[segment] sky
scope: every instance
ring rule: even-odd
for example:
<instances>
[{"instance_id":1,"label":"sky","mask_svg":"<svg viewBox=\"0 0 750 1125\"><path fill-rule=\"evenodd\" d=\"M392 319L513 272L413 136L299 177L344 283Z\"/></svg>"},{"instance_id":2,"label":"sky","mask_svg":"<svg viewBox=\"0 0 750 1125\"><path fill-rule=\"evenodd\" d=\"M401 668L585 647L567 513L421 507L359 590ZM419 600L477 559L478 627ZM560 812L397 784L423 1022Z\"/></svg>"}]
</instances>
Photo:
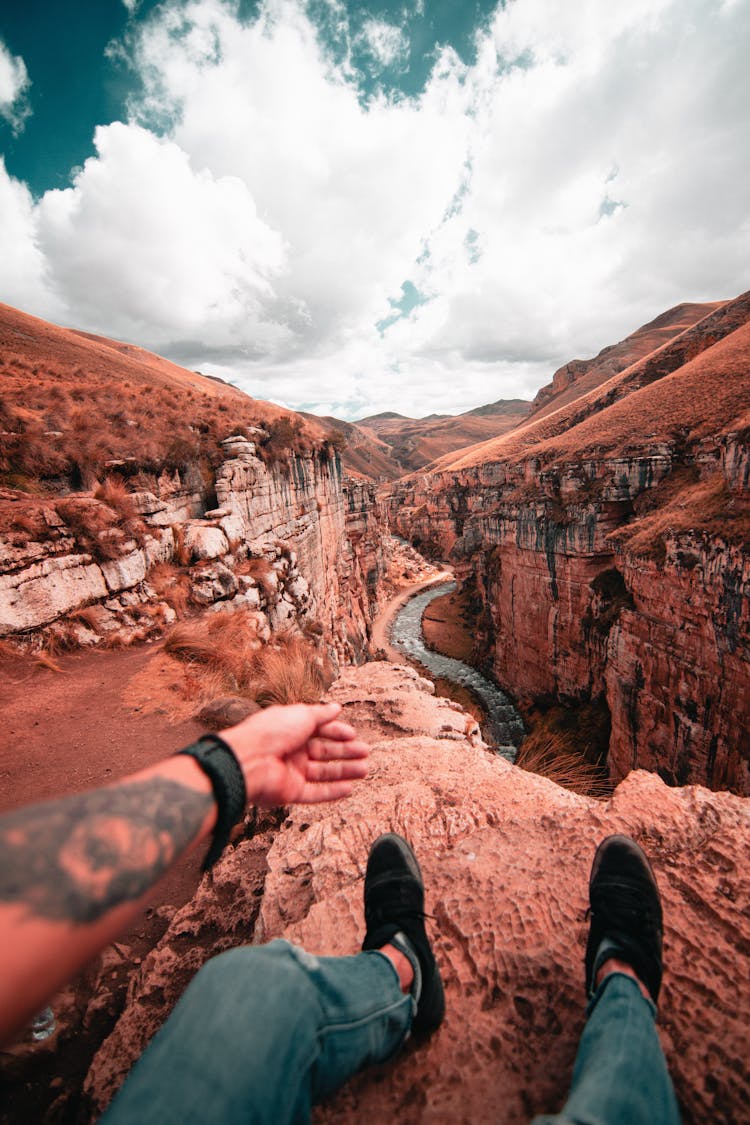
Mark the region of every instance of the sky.
<instances>
[{"instance_id":1,"label":"sky","mask_svg":"<svg viewBox=\"0 0 750 1125\"><path fill-rule=\"evenodd\" d=\"M57 323L137 343L185 366L227 379L256 397L349 420L390 409L414 417L467 410L502 398L531 398L563 362L593 355L678 302L729 299L750 287L750 0L578 0L460 0L70 0L11 0L0 7L0 300Z\"/></svg>"}]
</instances>

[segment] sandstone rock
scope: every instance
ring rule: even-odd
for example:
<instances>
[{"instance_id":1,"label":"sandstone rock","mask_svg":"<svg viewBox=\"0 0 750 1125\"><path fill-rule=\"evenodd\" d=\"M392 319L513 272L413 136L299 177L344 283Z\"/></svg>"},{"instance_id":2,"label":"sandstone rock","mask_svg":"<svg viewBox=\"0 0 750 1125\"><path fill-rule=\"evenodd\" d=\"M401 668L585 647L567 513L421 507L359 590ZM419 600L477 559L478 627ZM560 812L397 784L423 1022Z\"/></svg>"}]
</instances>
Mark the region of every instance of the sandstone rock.
<instances>
[{"instance_id":1,"label":"sandstone rock","mask_svg":"<svg viewBox=\"0 0 750 1125\"><path fill-rule=\"evenodd\" d=\"M134 587L145 578L147 566L144 552L139 549L133 549L127 554L117 559L104 561L99 565L111 594Z\"/></svg>"},{"instance_id":2,"label":"sandstone rock","mask_svg":"<svg viewBox=\"0 0 750 1125\"><path fill-rule=\"evenodd\" d=\"M190 551L194 560L219 558L227 554L229 550L227 539L221 528L192 521L185 525L185 545Z\"/></svg>"},{"instance_id":3,"label":"sandstone rock","mask_svg":"<svg viewBox=\"0 0 750 1125\"><path fill-rule=\"evenodd\" d=\"M218 561L212 565L192 572L192 595L197 604L209 605L217 601L234 596L238 589L238 582L236 576L226 565Z\"/></svg>"},{"instance_id":4,"label":"sandstone rock","mask_svg":"<svg viewBox=\"0 0 750 1125\"><path fill-rule=\"evenodd\" d=\"M151 516L166 511L167 507L166 503L151 492L147 491L138 491L130 494L130 500L136 513L143 516Z\"/></svg>"},{"instance_id":5,"label":"sandstone rock","mask_svg":"<svg viewBox=\"0 0 750 1125\"><path fill-rule=\"evenodd\" d=\"M363 879L368 846L382 831L397 830L413 843L425 876L430 924L447 992L447 1021L427 1046L408 1050L390 1064L359 1076L315 1116L317 1121L346 1122L527 1122L532 1113L557 1110L564 1100L584 1016L583 968L587 882L595 846L609 832L626 831L642 844L653 861L664 901L666 934L660 1033L686 1122L730 1122L743 1119L750 1086L746 1025L750 988L746 965L750 872L745 861L750 843L750 809L744 799L697 788L669 789L653 773L633 772L606 803L578 796L489 754L478 739L446 742L433 737L448 717L462 715L434 696L411 670L375 663L346 673L331 694L346 703L344 713L373 743L371 774L346 802L295 808L271 842L247 841L228 851L190 905L180 912L133 982L124 1015L95 1058L85 1086L97 1108L102 1108L211 946L217 952L249 937L254 923L255 941L283 935L319 955L357 952L364 929L362 902ZM266 847L264 881L252 863Z\"/></svg>"},{"instance_id":6,"label":"sandstone rock","mask_svg":"<svg viewBox=\"0 0 750 1125\"><path fill-rule=\"evenodd\" d=\"M225 513L220 520L219 525L229 543L243 541L245 534L245 528L242 519L235 513Z\"/></svg>"},{"instance_id":7,"label":"sandstone rock","mask_svg":"<svg viewBox=\"0 0 750 1125\"><path fill-rule=\"evenodd\" d=\"M108 592L101 569L86 554L73 554L64 557L44 560L15 573L0 574L0 636L35 629L78 607L106 597Z\"/></svg>"},{"instance_id":8,"label":"sandstone rock","mask_svg":"<svg viewBox=\"0 0 750 1125\"><path fill-rule=\"evenodd\" d=\"M261 709L257 703L244 697L236 696L222 696L205 705L195 716L196 720L212 730L219 730L235 725Z\"/></svg>"},{"instance_id":9,"label":"sandstone rock","mask_svg":"<svg viewBox=\"0 0 750 1125\"><path fill-rule=\"evenodd\" d=\"M155 529L145 537L145 541L143 549L146 557L147 566L149 570L155 563L171 560L174 550L175 542L173 529L169 527Z\"/></svg>"}]
</instances>

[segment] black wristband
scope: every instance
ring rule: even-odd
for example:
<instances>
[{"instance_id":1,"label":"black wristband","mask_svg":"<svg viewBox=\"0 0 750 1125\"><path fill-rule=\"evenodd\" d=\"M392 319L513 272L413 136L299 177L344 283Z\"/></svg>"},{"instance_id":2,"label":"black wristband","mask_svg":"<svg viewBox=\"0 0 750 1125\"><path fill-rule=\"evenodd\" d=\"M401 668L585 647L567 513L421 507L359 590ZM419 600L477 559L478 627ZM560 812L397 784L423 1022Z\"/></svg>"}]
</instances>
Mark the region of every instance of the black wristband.
<instances>
[{"instance_id":1,"label":"black wristband","mask_svg":"<svg viewBox=\"0 0 750 1125\"><path fill-rule=\"evenodd\" d=\"M213 832L211 844L202 865L202 871L209 870L222 853L228 841L232 829L244 814L246 806L246 791L243 773L236 756L227 743L218 735L206 734L197 742L177 753L194 757L211 782L217 806L217 817Z\"/></svg>"}]
</instances>

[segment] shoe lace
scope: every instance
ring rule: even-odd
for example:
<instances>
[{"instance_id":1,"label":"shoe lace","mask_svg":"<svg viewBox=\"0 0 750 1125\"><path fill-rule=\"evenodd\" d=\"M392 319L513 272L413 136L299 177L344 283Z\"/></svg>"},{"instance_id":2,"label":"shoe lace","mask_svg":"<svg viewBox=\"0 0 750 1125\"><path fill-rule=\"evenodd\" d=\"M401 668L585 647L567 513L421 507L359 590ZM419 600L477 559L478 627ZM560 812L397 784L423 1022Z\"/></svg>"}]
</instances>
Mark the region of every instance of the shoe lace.
<instances>
[{"instance_id":1,"label":"shoe lace","mask_svg":"<svg viewBox=\"0 0 750 1125\"><path fill-rule=\"evenodd\" d=\"M587 918L592 917L606 926L623 930L628 933L637 935L657 928L658 917L651 904L645 896L643 890L635 884L624 883L605 883L591 890L591 905L587 911Z\"/></svg>"},{"instance_id":2,"label":"shoe lace","mask_svg":"<svg viewBox=\"0 0 750 1125\"><path fill-rule=\"evenodd\" d=\"M401 920L412 919L416 921L422 921L432 917L416 904L414 890L402 884L395 883L390 886L386 885L379 888L377 903L373 906L372 911L375 918L380 921Z\"/></svg>"}]
</instances>

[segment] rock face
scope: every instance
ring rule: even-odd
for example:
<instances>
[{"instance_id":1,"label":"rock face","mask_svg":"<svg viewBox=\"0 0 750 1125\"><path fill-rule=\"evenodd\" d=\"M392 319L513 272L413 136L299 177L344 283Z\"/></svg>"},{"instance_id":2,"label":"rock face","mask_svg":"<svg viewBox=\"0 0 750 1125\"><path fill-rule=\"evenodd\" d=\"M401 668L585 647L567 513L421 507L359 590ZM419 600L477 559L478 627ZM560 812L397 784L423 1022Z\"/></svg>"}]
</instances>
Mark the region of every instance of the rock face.
<instances>
[{"instance_id":1,"label":"rock face","mask_svg":"<svg viewBox=\"0 0 750 1125\"><path fill-rule=\"evenodd\" d=\"M269 465L256 456L256 444L239 435L223 442L225 457L211 482L204 482L198 473L162 473L153 490L127 494L127 502L138 517L118 520L118 513L90 496L48 505L36 516L41 542L27 536L0 535L0 636L30 633L74 611L102 604L110 615L109 626L135 627L138 617L161 605L163 620L168 620L167 608L149 583L149 572L156 563L174 561L186 568L194 603L203 606L235 602L265 612L271 630L295 623L316 625L340 663L358 660L366 647L384 565L382 541L386 526L371 483L343 478L339 455L325 447L306 455L290 454ZM236 564L249 558L265 560L268 575L261 588L252 578L235 574ZM137 529L137 543L119 525ZM96 642L98 632L88 629L88 636Z\"/></svg>"},{"instance_id":2,"label":"rock face","mask_svg":"<svg viewBox=\"0 0 750 1125\"><path fill-rule=\"evenodd\" d=\"M566 407L492 443L485 443L395 487L391 501L392 525L415 544L455 563L456 574L483 604L476 635L499 684L524 704L551 698L566 702L601 701L611 712L610 773L615 782L636 766L656 769L669 784L699 783L750 795L750 735L740 718L750 714L750 493L748 486L750 418L750 294L724 305L673 340Z\"/></svg>"},{"instance_id":3,"label":"rock face","mask_svg":"<svg viewBox=\"0 0 750 1125\"><path fill-rule=\"evenodd\" d=\"M86 1086L93 1110L99 1112L204 958L253 935L256 942L283 935L318 954L348 954L358 950L363 932L362 891L368 845L383 831L399 831L413 843L424 872L431 929L446 987L448 1017L427 1047L406 1050L394 1063L356 1077L332 1102L317 1111L316 1120L335 1122L526 1122L533 1113L555 1111L563 1104L584 1016L582 970L587 882L595 846L609 832L627 832L641 843L654 863L665 906L665 973L660 1012L660 1034L686 1122L734 1122L747 1117L750 1095L746 1018L750 997L747 957L750 874L744 861L750 845L750 809L743 799L694 787L671 790L653 773L632 772L606 804L578 796L512 766L485 750L473 721L456 707L429 694L432 687L407 668L375 664L347 671L331 690L350 720L373 742L371 774L350 799L335 805L293 809L277 833L261 833L229 850L194 901L182 910L132 982L124 1014L92 1064Z\"/></svg>"}]
</instances>

